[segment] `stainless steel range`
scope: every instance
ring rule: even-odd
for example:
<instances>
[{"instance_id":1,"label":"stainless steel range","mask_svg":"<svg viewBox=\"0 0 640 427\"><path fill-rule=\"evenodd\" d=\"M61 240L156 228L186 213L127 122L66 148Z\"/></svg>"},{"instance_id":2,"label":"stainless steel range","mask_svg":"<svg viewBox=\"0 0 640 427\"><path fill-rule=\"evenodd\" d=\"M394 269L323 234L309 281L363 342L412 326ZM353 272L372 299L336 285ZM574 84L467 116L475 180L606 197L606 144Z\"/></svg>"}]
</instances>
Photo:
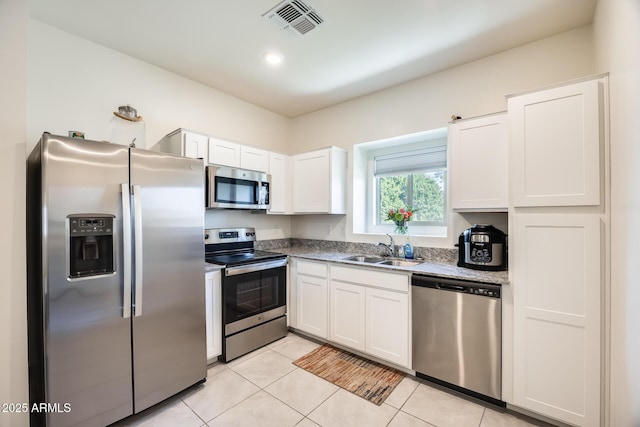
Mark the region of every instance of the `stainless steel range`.
<instances>
[{"instance_id":1,"label":"stainless steel range","mask_svg":"<svg viewBox=\"0 0 640 427\"><path fill-rule=\"evenodd\" d=\"M279 253L255 250L255 228L221 228L205 230L205 249L207 262L224 266L222 277L222 301L223 333L222 360L227 362L283 337L287 334L286 317L286 272L287 256Z\"/></svg>"}]
</instances>

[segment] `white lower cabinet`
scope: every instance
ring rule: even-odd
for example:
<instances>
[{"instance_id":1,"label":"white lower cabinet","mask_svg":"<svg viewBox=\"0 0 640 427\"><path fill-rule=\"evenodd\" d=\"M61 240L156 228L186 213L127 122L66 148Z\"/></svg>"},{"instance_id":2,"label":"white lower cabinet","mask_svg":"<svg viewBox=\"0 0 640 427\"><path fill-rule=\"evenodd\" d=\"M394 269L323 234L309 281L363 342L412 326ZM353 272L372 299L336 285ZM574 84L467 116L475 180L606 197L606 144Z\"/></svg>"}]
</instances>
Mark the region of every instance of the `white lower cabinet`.
<instances>
[{"instance_id":1,"label":"white lower cabinet","mask_svg":"<svg viewBox=\"0 0 640 427\"><path fill-rule=\"evenodd\" d=\"M366 350L365 337L366 288L362 286L332 280L330 283L330 325L329 340L364 352Z\"/></svg>"},{"instance_id":2,"label":"white lower cabinet","mask_svg":"<svg viewBox=\"0 0 640 427\"><path fill-rule=\"evenodd\" d=\"M298 261L297 266L296 287L296 300L297 328L303 331L321 338L327 338L328 326L327 308L328 294L327 264L319 262Z\"/></svg>"},{"instance_id":3,"label":"white lower cabinet","mask_svg":"<svg viewBox=\"0 0 640 427\"><path fill-rule=\"evenodd\" d=\"M216 270L205 273L205 289L206 311L206 337L207 359L210 362L215 361L222 352L222 329L221 284L221 270Z\"/></svg>"},{"instance_id":4,"label":"white lower cabinet","mask_svg":"<svg viewBox=\"0 0 640 427\"><path fill-rule=\"evenodd\" d=\"M368 269L355 268L338 265L330 265L330 292L329 311L330 327L329 340L349 347L404 367L410 368L409 351L410 320L409 315L409 275Z\"/></svg>"},{"instance_id":5,"label":"white lower cabinet","mask_svg":"<svg viewBox=\"0 0 640 427\"><path fill-rule=\"evenodd\" d=\"M366 352L378 357L406 367L410 367L409 360L409 295L405 293L394 292L378 289L366 289Z\"/></svg>"},{"instance_id":6,"label":"white lower cabinet","mask_svg":"<svg viewBox=\"0 0 640 427\"><path fill-rule=\"evenodd\" d=\"M601 296L603 292L602 265L602 226L599 214L513 214L511 262L513 297L513 405L577 426L599 426L601 419L601 321L602 317Z\"/></svg>"},{"instance_id":7,"label":"white lower cabinet","mask_svg":"<svg viewBox=\"0 0 640 427\"><path fill-rule=\"evenodd\" d=\"M360 268L325 262L294 259L289 265L296 291L291 293L295 306L288 308L295 316L294 328L331 342L406 368L411 368L410 351L409 273L389 272L371 268Z\"/></svg>"}]
</instances>

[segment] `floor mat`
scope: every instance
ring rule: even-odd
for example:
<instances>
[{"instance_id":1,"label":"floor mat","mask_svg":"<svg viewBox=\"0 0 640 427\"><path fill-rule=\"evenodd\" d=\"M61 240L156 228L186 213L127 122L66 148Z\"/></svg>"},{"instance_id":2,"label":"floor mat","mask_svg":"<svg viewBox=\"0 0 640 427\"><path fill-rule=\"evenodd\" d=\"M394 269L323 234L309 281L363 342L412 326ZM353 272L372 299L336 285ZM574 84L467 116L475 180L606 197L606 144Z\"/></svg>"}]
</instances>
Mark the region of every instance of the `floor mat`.
<instances>
[{"instance_id":1,"label":"floor mat","mask_svg":"<svg viewBox=\"0 0 640 427\"><path fill-rule=\"evenodd\" d=\"M293 362L297 366L369 401L378 405L382 404L404 377L405 373L368 360L334 347L329 344L325 344Z\"/></svg>"}]
</instances>

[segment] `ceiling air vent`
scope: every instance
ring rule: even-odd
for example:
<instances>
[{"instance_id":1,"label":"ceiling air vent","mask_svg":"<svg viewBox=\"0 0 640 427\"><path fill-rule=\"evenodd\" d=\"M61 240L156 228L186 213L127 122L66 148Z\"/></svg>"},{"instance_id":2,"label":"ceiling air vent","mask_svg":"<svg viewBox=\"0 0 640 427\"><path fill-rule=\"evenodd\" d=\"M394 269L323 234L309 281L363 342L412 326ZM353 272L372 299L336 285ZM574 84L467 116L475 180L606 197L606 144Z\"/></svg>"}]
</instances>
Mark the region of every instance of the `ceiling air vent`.
<instances>
[{"instance_id":1,"label":"ceiling air vent","mask_svg":"<svg viewBox=\"0 0 640 427\"><path fill-rule=\"evenodd\" d=\"M323 23L323 19L319 16L315 10L299 0L293 0L291 1L283 1L279 3L262 16L277 25L282 29L297 35L303 35L314 29L319 25Z\"/></svg>"}]
</instances>

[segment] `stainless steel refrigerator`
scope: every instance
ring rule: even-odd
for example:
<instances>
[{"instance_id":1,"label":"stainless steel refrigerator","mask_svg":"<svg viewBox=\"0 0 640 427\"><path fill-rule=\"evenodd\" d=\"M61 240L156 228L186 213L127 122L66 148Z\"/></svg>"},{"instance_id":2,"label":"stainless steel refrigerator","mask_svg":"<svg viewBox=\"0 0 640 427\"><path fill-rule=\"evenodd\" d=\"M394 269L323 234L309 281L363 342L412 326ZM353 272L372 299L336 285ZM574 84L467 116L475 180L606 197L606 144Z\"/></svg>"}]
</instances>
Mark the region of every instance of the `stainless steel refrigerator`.
<instances>
[{"instance_id":1,"label":"stainless steel refrigerator","mask_svg":"<svg viewBox=\"0 0 640 427\"><path fill-rule=\"evenodd\" d=\"M27 161L27 205L29 374L31 426L104 426L143 410L206 378L205 300L204 295L204 172L202 161L112 144L44 134Z\"/></svg>"}]
</instances>

